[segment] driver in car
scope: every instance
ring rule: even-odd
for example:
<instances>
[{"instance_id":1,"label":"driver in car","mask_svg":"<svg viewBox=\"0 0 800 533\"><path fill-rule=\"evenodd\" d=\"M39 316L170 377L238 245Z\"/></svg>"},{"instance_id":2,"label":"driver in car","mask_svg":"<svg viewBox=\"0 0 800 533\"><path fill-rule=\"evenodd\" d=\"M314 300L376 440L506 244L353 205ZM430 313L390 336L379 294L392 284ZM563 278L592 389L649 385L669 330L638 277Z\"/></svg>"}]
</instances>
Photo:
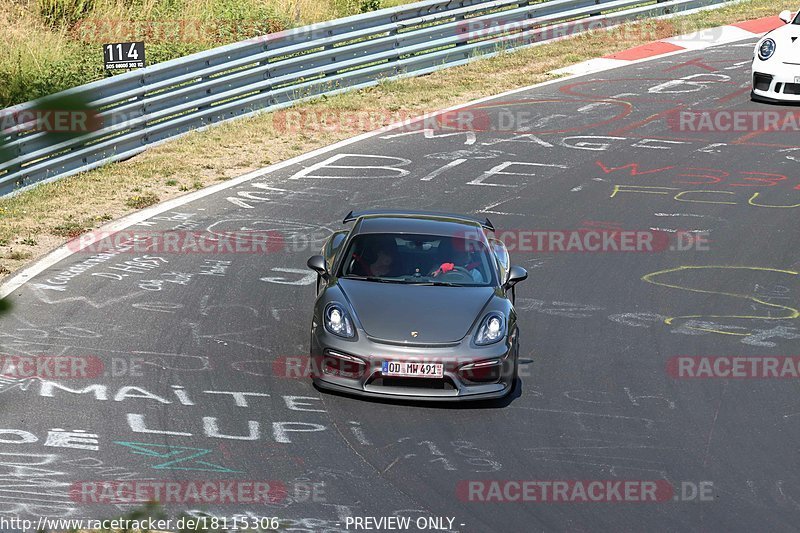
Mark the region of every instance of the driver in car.
<instances>
[{"instance_id":1,"label":"driver in car","mask_svg":"<svg viewBox=\"0 0 800 533\"><path fill-rule=\"evenodd\" d=\"M472 254L463 247L454 247L450 245L449 256L453 258L452 261L443 263L431 273L432 277L438 277L438 276L454 270L459 267L467 271L470 275L475 283L484 284L486 280L480 270L481 262L472 260Z\"/></svg>"}]
</instances>

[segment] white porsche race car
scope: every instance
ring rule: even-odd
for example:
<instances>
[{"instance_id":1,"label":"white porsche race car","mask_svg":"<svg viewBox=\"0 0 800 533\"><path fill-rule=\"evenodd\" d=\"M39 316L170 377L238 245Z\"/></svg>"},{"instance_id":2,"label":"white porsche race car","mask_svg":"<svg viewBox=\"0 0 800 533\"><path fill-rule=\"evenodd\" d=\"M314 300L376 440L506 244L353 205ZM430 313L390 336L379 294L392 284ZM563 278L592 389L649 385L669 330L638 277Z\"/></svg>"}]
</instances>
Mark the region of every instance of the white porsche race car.
<instances>
[{"instance_id":1,"label":"white porsche race car","mask_svg":"<svg viewBox=\"0 0 800 533\"><path fill-rule=\"evenodd\" d=\"M800 102L800 11L794 18L791 12L787 10L780 13L779 17L787 24L769 32L756 44L752 67L752 87L751 98L756 101L773 102Z\"/></svg>"}]
</instances>

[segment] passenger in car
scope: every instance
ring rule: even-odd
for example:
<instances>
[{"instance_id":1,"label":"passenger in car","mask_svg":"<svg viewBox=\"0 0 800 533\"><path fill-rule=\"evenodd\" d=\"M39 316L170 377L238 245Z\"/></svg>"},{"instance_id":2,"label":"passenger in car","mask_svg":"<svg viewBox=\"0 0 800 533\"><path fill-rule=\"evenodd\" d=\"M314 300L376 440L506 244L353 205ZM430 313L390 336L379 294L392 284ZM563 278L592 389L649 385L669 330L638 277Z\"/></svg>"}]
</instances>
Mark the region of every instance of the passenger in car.
<instances>
[{"instance_id":1,"label":"passenger in car","mask_svg":"<svg viewBox=\"0 0 800 533\"><path fill-rule=\"evenodd\" d=\"M365 248L361 254L354 254L353 258L357 261L353 269L353 274L364 276L387 277L394 277L403 275L402 266L399 256L396 242L394 238L376 238L369 243Z\"/></svg>"}]
</instances>

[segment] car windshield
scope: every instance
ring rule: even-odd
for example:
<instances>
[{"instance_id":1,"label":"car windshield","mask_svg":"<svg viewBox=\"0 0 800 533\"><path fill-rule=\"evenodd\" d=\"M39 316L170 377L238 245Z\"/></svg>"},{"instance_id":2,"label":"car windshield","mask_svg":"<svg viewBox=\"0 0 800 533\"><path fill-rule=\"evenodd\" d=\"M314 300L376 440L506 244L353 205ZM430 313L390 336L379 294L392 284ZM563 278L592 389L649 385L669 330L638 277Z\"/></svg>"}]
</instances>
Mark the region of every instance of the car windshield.
<instances>
[{"instance_id":1,"label":"car windshield","mask_svg":"<svg viewBox=\"0 0 800 533\"><path fill-rule=\"evenodd\" d=\"M340 277L379 282L452 286L495 286L495 261L484 242L473 238L449 236L406 234L361 234L353 238L344 256L340 269Z\"/></svg>"},{"instance_id":2,"label":"car windshield","mask_svg":"<svg viewBox=\"0 0 800 533\"><path fill-rule=\"evenodd\" d=\"M798 11L798 12L792 23L795 25L800 25L800 11Z\"/></svg>"}]
</instances>

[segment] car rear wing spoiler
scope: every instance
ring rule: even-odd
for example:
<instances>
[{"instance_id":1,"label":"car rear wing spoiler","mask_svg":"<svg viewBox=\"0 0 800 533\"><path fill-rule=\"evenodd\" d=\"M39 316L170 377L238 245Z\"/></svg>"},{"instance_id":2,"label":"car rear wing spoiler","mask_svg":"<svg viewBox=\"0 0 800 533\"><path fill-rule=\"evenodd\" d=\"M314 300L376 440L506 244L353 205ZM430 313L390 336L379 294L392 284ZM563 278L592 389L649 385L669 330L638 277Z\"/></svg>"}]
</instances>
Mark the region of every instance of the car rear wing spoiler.
<instances>
[{"instance_id":1,"label":"car rear wing spoiler","mask_svg":"<svg viewBox=\"0 0 800 533\"><path fill-rule=\"evenodd\" d=\"M363 211L350 211L344 218L343 223L346 224L365 216L389 216L412 217L418 217L422 216L450 218L479 224L485 229L494 232L495 228L488 218L482 219L465 215L457 214L424 211L402 210L365 210Z\"/></svg>"}]
</instances>

